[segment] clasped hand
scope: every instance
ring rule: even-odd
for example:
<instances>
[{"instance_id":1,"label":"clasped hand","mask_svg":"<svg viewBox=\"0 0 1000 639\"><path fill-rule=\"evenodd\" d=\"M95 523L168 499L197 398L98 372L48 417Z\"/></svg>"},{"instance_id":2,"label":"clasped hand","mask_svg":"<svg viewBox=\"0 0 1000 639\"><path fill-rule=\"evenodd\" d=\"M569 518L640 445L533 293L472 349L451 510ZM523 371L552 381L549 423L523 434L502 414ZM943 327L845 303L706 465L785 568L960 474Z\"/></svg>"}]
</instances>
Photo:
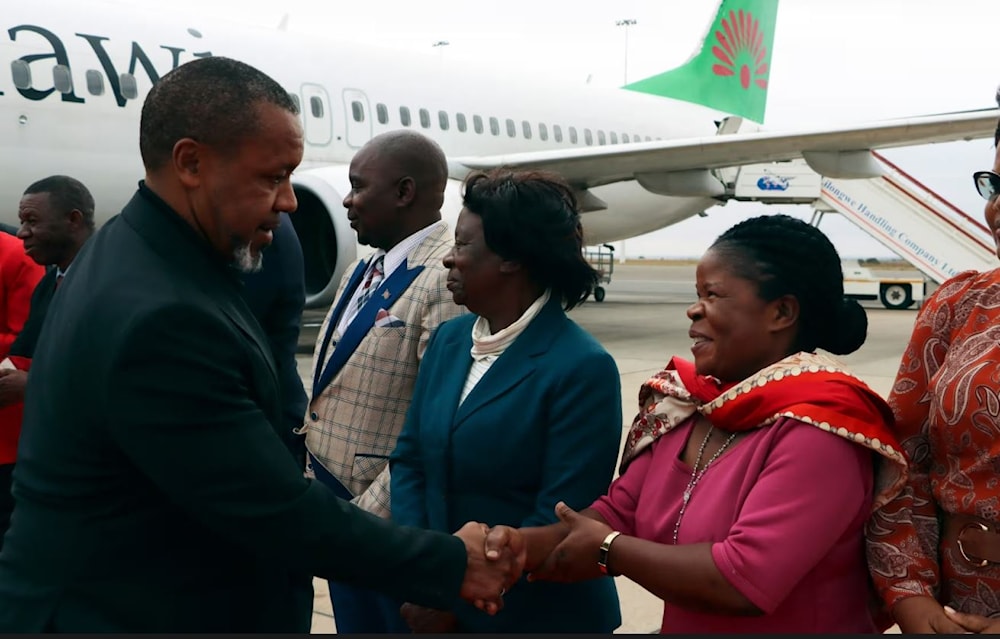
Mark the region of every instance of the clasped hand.
<instances>
[{"instance_id":1,"label":"clasped hand","mask_svg":"<svg viewBox=\"0 0 1000 639\"><path fill-rule=\"evenodd\" d=\"M520 531L507 526L490 527L482 523L469 522L454 534L464 542L467 555L467 566L460 593L462 598L488 614L495 615L503 606L503 596L519 579L524 569L526 560L526 545ZM401 614L414 633L435 633L452 632L456 626L455 615L448 611L430 609L407 602L400 609Z\"/></svg>"},{"instance_id":2,"label":"clasped hand","mask_svg":"<svg viewBox=\"0 0 1000 639\"><path fill-rule=\"evenodd\" d=\"M493 615L503 608L503 596L519 579L526 567L531 570L528 579L562 582L574 582L602 576L597 564L597 549L611 529L606 524L576 512L561 501L554 509L560 523L538 528L515 529L508 526L490 526L470 521L454 534L465 543L467 554L467 567L460 594L462 598L488 614ZM454 619L450 612L432 610L406 603L400 611L415 632L446 632L454 628Z\"/></svg>"},{"instance_id":3,"label":"clasped hand","mask_svg":"<svg viewBox=\"0 0 1000 639\"><path fill-rule=\"evenodd\" d=\"M540 529L537 535L529 534L529 544L537 544L539 548L531 547L529 554L532 558L538 557L540 561L537 566L529 566L528 581L547 581L571 583L600 577L604 574L600 570L597 562L599 549L604 539L612 530L607 524L575 511L563 502L559 502L554 509L560 523Z\"/></svg>"},{"instance_id":4,"label":"clasped hand","mask_svg":"<svg viewBox=\"0 0 1000 639\"><path fill-rule=\"evenodd\" d=\"M892 612L903 634L1000 634L1000 620L969 613L958 612L948 606L944 606L933 598L928 596L914 596L902 600L894 605Z\"/></svg>"},{"instance_id":5,"label":"clasped hand","mask_svg":"<svg viewBox=\"0 0 1000 639\"><path fill-rule=\"evenodd\" d=\"M944 607L944 611L950 620L962 628L961 631L954 629L948 629L949 633L955 632L981 634L1000 634L1000 620L993 618L989 618L981 615L958 612L949 607Z\"/></svg>"},{"instance_id":6,"label":"clasped hand","mask_svg":"<svg viewBox=\"0 0 1000 639\"><path fill-rule=\"evenodd\" d=\"M491 615L496 614L503 606L503 596L519 579L524 569L527 553L525 542L519 531L507 526L490 527L484 524L469 522L454 534L466 544L467 558L467 567L460 594L462 598Z\"/></svg>"},{"instance_id":7,"label":"clasped hand","mask_svg":"<svg viewBox=\"0 0 1000 639\"><path fill-rule=\"evenodd\" d=\"M23 401L27 382L28 375L27 371L12 369L0 369L0 407L7 406L18 402Z\"/></svg>"}]
</instances>

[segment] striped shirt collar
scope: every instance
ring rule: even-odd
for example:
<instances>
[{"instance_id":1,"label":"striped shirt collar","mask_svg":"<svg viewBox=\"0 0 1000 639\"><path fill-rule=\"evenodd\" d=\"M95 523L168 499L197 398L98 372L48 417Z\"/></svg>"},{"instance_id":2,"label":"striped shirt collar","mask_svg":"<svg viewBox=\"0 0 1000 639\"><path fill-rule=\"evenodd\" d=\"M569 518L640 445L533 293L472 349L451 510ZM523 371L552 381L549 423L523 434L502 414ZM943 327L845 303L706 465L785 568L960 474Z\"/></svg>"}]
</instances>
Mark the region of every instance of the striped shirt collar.
<instances>
[{"instance_id":1,"label":"striped shirt collar","mask_svg":"<svg viewBox=\"0 0 1000 639\"><path fill-rule=\"evenodd\" d=\"M385 278L389 277L408 257L413 250L437 229L445 226L444 220L440 220L412 234L395 245L388 252L379 250L372 254L369 265L376 259L379 254L384 254L383 273Z\"/></svg>"}]
</instances>

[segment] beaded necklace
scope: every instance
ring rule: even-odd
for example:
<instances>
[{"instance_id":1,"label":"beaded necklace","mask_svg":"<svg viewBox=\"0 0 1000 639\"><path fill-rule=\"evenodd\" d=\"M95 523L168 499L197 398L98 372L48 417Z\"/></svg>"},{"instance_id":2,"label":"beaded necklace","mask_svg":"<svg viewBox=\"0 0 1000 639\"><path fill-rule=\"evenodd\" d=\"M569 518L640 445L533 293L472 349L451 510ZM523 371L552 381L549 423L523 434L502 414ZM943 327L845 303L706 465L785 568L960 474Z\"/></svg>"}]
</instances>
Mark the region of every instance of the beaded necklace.
<instances>
[{"instance_id":1,"label":"beaded necklace","mask_svg":"<svg viewBox=\"0 0 1000 639\"><path fill-rule=\"evenodd\" d=\"M682 501L682 505L674 528L673 537L673 544L677 545L680 526L687 506L691 498L694 489L714 461L725 451L735 438L737 434L736 432L732 433L718 450L709 459L701 470L698 469L702 459L704 451L715 427L710 425L709 429L699 448L691 477L683 494Z\"/></svg>"}]
</instances>

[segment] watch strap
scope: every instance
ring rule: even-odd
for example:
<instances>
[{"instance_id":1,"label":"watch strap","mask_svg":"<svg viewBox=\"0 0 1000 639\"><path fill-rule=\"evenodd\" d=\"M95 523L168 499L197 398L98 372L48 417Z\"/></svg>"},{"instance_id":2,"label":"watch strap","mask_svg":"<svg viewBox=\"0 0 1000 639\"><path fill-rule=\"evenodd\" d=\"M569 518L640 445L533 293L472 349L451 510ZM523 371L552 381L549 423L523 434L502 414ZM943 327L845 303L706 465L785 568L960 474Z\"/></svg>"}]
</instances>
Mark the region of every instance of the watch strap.
<instances>
[{"instance_id":1,"label":"watch strap","mask_svg":"<svg viewBox=\"0 0 1000 639\"><path fill-rule=\"evenodd\" d=\"M616 538L621 534L620 531L613 531L606 536L599 548L598 559L598 566L601 572L606 575L611 575L608 569L608 555L611 545Z\"/></svg>"}]
</instances>

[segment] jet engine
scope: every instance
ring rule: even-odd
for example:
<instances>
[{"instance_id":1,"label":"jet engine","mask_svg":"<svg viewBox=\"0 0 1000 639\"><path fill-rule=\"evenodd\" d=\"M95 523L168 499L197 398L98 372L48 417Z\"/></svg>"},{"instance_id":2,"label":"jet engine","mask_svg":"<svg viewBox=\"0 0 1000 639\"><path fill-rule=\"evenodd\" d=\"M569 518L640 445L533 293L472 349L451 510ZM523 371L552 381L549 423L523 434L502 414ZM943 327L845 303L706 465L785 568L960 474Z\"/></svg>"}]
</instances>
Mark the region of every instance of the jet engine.
<instances>
[{"instance_id":1,"label":"jet engine","mask_svg":"<svg viewBox=\"0 0 1000 639\"><path fill-rule=\"evenodd\" d=\"M306 308L315 308L328 306L332 303L344 271L358 256L358 247L355 232L350 226L342 201L351 188L347 175L349 167L342 165L307 170L293 175L292 182L298 202L298 210L290 216L302 248L305 268Z\"/></svg>"}]
</instances>

